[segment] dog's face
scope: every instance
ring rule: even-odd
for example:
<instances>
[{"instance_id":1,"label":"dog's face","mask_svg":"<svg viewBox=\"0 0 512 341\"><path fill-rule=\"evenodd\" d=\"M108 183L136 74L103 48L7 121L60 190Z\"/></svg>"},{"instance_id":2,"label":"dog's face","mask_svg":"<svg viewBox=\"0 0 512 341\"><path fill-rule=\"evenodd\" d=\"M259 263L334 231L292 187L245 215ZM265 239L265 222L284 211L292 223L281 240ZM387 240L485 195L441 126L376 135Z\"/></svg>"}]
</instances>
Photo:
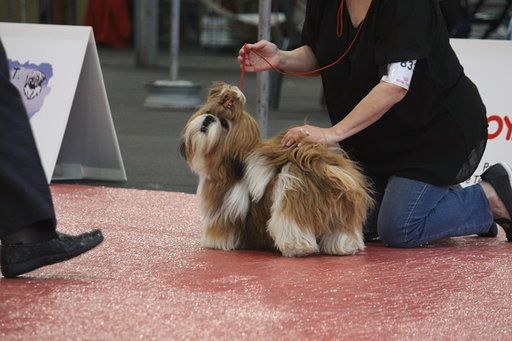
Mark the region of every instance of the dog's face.
<instances>
[{"instance_id":1,"label":"dog's face","mask_svg":"<svg viewBox=\"0 0 512 341\"><path fill-rule=\"evenodd\" d=\"M45 74L38 70L34 70L27 74L26 83L29 87L34 88L38 86L41 86L42 82L44 81L46 77Z\"/></svg>"},{"instance_id":2,"label":"dog's face","mask_svg":"<svg viewBox=\"0 0 512 341\"><path fill-rule=\"evenodd\" d=\"M28 99L32 99L36 97L40 93L42 88L41 86L44 81L46 78L45 74L37 70L32 70L27 76L24 88L24 92L27 98Z\"/></svg>"},{"instance_id":3,"label":"dog's face","mask_svg":"<svg viewBox=\"0 0 512 341\"><path fill-rule=\"evenodd\" d=\"M244 109L246 99L238 87L223 83L218 83L212 87L208 94L207 101L189 120L184 131L181 151L193 171L201 176L210 177L229 168L243 167L243 161L247 155L260 140L260 132L256 122Z\"/></svg>"}]
</instances>

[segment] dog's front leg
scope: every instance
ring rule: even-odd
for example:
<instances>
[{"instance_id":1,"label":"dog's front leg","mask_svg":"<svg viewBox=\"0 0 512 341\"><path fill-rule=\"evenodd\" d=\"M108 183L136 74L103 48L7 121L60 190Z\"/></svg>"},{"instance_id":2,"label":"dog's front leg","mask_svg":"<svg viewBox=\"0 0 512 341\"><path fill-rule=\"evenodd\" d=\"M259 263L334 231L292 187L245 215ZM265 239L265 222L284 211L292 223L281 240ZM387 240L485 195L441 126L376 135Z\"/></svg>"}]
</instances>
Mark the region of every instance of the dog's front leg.
<instances>
[{"instance_id":1,"label":"dog's front leg","mask_svg":"<svg viewBox=\"0 0 512 341\"><path fill-rule=\"evenodd\" d=\"M239 249L240 237L239 228L232 222L228 222L222 219L216 218L207 219L207 217L203 222L201 230L201 246L209 248L228 250Z\"/></svg>"}]
</instances>

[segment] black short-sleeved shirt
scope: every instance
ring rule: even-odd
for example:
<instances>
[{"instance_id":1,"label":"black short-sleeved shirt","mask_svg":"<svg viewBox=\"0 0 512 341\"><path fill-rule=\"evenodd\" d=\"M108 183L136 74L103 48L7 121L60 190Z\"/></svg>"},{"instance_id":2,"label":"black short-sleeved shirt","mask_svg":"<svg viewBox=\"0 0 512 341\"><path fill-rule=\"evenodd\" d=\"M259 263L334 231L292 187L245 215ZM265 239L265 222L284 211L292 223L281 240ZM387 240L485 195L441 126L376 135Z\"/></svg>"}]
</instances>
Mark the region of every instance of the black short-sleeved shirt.
<instances>
[{"instance_id":1,"label":"black short-sleeved shirt","mask_svg":"<svg viewBox=\"0 0 512 341\"><path fill-rule=\"evenodd\" d=\"M447 31L436 0L373 0L354 46L342 61L321 73L325 97L332 124L338 123L376 86L387 71L387 63L417 60L415 69L407 95L371 126L340 143L350 156L361 163L366 171L373 174L396 175L419 180L437 185L450 185L466 180L476 169L484 151L487 139L487 127L486 110L476 87L465 75L463 69L450 45ZM329 64L340 57L347 49L358 28L353 26L345 6L343 18L343 35L338 38L336 31L338 0L308 0L306 18L303 29L303 42L312 48L320 66Z\"/></svg>"}]
</instances>

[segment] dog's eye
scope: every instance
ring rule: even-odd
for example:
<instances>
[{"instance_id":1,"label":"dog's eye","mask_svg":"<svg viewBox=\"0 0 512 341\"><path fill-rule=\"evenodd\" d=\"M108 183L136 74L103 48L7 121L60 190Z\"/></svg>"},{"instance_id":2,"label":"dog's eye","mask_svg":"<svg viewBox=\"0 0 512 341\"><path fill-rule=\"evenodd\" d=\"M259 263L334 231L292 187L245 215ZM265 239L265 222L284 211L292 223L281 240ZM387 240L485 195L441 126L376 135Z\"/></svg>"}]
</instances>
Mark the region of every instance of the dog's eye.
<instances>
[{"instance_id":1,"label":"dog's eye","mask_svg":"<svg viewBox=\"0 0 512 341\"><path fill-rule=\"evenodd\" d=\"M220 121L222 127L226 129L230 128L229 127L228 123L226 119L221 118Z\"/></svg>"}]
</instances>

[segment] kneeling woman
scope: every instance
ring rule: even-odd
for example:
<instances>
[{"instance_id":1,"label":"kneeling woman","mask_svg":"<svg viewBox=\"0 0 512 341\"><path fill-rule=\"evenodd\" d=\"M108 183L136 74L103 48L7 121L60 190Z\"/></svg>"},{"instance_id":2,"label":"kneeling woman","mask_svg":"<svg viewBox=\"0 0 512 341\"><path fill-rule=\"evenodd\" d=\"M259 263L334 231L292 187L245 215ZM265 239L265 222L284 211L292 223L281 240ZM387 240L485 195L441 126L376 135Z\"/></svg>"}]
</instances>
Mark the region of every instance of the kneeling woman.
<instances>
[{"instance_id":1,"label":"kneeling woman","mask_svg":"<svg viewBox=\"0 0 512 341\"><path fill-rule=\"evenodd\" d=\"M508 239L512 239L510 222L512 209L512 169L506 164L496 164L482 174L482 184L454 190L452 186L468 179L476 169L484 152L487 140L486 110L476 87L466 75L449 43L449 38L437 0L354 0L324 1L309 0L302 34L304 45L292 51L282 51L270 42L262 41L242 47L238 58L248 71L258 72L272 67L291 73L320 70L328 109L333 127L323 128L307 125L290 129L281 142L286 145L304 142L339 143L350 156L359 162L374 184L376 205L365 226L365 236L367 240L379 237L386 245L396 247L414 247L445 237L496 233L494 221L498 221L506 230Z\"/></svg>"}]
</instances>

